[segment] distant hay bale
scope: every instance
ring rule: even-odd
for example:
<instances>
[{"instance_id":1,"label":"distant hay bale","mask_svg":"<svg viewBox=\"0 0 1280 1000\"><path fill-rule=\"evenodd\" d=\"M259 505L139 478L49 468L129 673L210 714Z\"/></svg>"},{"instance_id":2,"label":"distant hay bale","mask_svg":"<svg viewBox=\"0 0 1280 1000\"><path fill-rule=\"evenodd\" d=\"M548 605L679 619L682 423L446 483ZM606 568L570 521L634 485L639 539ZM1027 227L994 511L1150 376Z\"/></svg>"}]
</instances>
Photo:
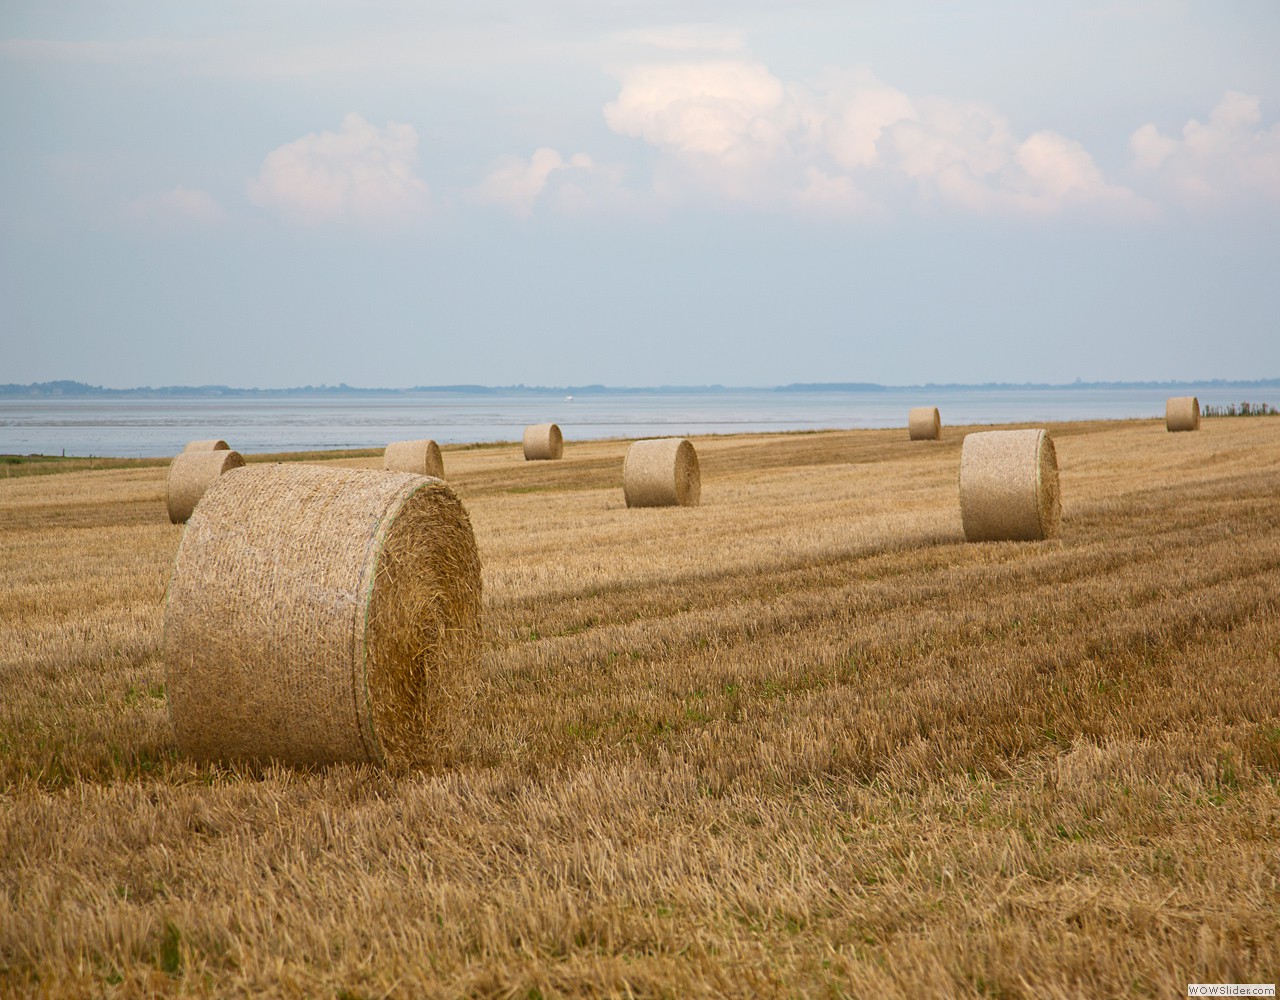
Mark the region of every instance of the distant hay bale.
<instances>
[{"instance_id":1,"label":"distant hay bale","mask_svg":"<svg viewBox=\"0 0 1280 1000\"><path fill-rule=\"evenodd\" d=\"M417 474L444 479L444 470L442 456L437 443L430 439L395 442L388 444L384 452L384 470Z\"/></svg>"},{"instance_id":2,"label":"distant hay bale","mask_svg":"<svg viewBox=\"0 0 1280 1000\"><path fill-rule=\"evenodd\" d=\"M909 412L909 440L939 440L941 429L940 411L935 407L914 407Z\"/></svg>"},{"instance_id":3,"label":"distant hay bale","mask_svg":"<svg viewBox=\"0 0 1280 1000\"><path fill-rule=\"evenodd\" d=\"M174 524L186 522L190 517L198 502L218 478L228 471L243 467L246 462L238 452L227 450L204 450L200 451L185 451L176 456L171 463L166 480L166 503L169 519Z\"/></svg>"},{"instance_id":4,"label":"distant hay bale","mask_svg":"<svg viewBox=\"0 0 1280 1000\"><path fill-rule=\"evenodd\" d=\"M559 427L553 422L526 426L523 436L523 451L526 460L555 460L563 458L563 439Z\"/></svg>"},{"instance_id":5,"label":"distant hay bale","mask_svg":"<svg viewBox=\"0 0 1280 1000\"><path fill-rule=\"evenodd\" d=\"M176 557L164 619L164 654L169 712L180 750L200 760L273 760L288 763L368 762L398 768L432 761L458 724L458 699L478 658L481 599L481 565L468 515L453 491L440 479L405 474L287 464L255 466L217 482L189 521Z\"/></svg>"},{"instance_id":6,"label":"distant hay bale","mask_svg":"<svg viewBox=\"0 0 1280 1000\"><path fill-rule=\"evenodd\" d=\"M229 445L225 440L217 439L206 439L189 442L183 450L184 452L229 450Z\"/></svg>"},{"instance_id":7,"label":"distant hay bale","mask_svg":"<svg viewBox=\"0 0 1280 1000\"><path fill-rule=\"evenodd\" d=\"M967 435L963 442L960 467L960 505L965 536L968 541L1008 540L1042 540L1057 534L1061 515L1058 469L1055 450L1050 434L1044 429L980 431Z\"/></svg>"},{"instance_id":8,"label":"distant hay bale","mask_svg":"<svg viewBox=\"0 0 1280 1000\"><path fill-rule=\"evenodd\" d=\"M1166 406L1166 426L1168 431L1173 432L1198 430L1200 426L1200 409L1197 397L1193 396L1167 398Z\"/></svg>"},{"instance_id":9,"label":"distant hay bale","mask_svg":"<svg viewBox=\"0 0 1280 1000\"><path fill-rule=\"evenodd\" d=\"M624 461L623 480L625 502L628 507L668 506L697 506L700 499L700 471L696 452L690 441L680 438L636 440L629 448Z\"/></svg>"}]
</instances>

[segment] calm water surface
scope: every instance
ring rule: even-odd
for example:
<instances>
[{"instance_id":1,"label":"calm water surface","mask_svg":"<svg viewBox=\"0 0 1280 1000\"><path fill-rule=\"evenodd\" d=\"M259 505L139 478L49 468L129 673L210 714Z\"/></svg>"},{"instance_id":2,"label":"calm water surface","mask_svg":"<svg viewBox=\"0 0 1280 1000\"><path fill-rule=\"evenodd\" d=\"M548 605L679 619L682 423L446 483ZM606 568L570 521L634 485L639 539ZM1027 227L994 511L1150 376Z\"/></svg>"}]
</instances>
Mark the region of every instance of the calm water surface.
<instances>
[{"instance_id":1,"label":"calm water surface","mask_svg":"<svg viewBox=\"0 0 1280 1000\"><path fill-rule=\"evenodd\" d=\"M1240 389L1193 385L1176 388L892 388L874 391L789 392L763 389L589 393L566 396L514 390L480 394L440 391L397 394L264 395L255 397L73 397L0 399L0 453L151 457L172 456L191 439L221 437L243 453L381 447L394 440L429 437L441 443L516 441L527 423L556 421L568 441L605 438L816 429L905 427L908 408L918 405L938 405L944 424L1162 417L1167 395L1198 394L1202 405L1239 402ZM1278 403L1273 388L1249 401Z\"/></svg>"}]
</instances>

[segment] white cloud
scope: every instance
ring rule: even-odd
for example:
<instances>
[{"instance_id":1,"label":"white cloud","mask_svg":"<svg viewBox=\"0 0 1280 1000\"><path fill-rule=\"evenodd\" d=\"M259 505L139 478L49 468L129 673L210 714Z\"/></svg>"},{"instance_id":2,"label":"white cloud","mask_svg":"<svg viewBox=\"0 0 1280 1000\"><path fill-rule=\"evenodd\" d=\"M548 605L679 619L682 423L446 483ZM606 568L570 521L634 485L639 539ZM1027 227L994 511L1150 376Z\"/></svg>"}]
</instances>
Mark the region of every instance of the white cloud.
<instances>
[{"instance_id":1,"label":"white cloud","mask_svg":"<svg viewBox=\"0 0 1280 1000\"><path fill-rule=\"evenodd\" d=\"M760 64L741 60L720 60L706 62L643 66L626 73L618 99L604 108L605 120L614 131L683 153L708 156L730 162L742 162L783 145L789 118L787 95L782 83Z\"/></svg>"},{"instance_id":2,"label":"white cloud","mask_svg":"<svg viewBox=\"0 0 1280 1000\"><path fill-rule=\"evenodd\" d=\"M1229 90L1211 113L1207 124L1191 118L1183 127L1181 139L1162 135L1154 124L1146 124L1132 133L1129 143L1135 169L1171 191L1178 199L1194 204L1214 204L1258 198L1280 203L1280 122L1263 129L1260 97Z\"/></svg>"},{"instance_id":3,"label":"white cloud","mask_svg":"<svg viewBox=\"0 0 1280 1000\"><path fill-rule=\"evenodd\" d=\"M416 173L418 134L412 126L391 121L381 129L353 113L344 117L341 131L312 133L269 152L257 177L248 183L250 201L300 223L346 222L373 226L394 226L426 213L429 192L427 185Z\"/></svg>"},{"instance_id":4,"label":"white cloud","mask_svg":"<svg viewBox=\"0 0 1280 1000\"><path fill-rule=\"evenodd\" d=\"M790 204L810 209L871 210L870 190L914 191L918 203L975 212L1049 214L1071 206L1135 206L1138 200L1127 189L1108 183L1082 145L1048 129L1021 138L1008 120L988 105L939 97L912 97L864 72L821 80L809 86L783 81L755 61L729 60L641 66L622 75L619 97L604 108L605 120L615 132L644 139L664 153L654 185L666 198L705 197L769 206Z\"/></svg>"},{"instance_id":5,"label":"white cloud","mask_svg":"<svg viewBox=\"0 0 1280 1000\"><path fill-rule=\"evenodd\" d=\"M148 225L217 225L226 219L226 212L218 202L206 191L178 186L168 191L147 194L132 200L127 207L127 214L133 220Z\"/></svg>"},{"instance_id":6,"label":"white cloud","mask_svg":"<svg viewBox=\"0 0 1280 1000\"><path fill-rule=\"evenodd\" d=\"M873 165L879 161L878 144L886 128L900 121L916 119L917 115L914 105L906 94L870 78L857 85L830 94L825 112L820 118L824 146L841 167L848 169Z\"/></svg>"},{"instance_id":7,"label":"white cloud","mask_svg":"<svg viewBox=\"0 0 1280 1000\"><path fill-rule=\"evenodd\" d=\"M520 216L530 217L540 204L548 204L560 211L571 214L585 214L602 212L633 214L643 212L644 208L624 185L624 170L618 165L601 163L583 152L566 157L551 147L541 147L528 157L504 156L497 159L485 179L468 192L472 200L505 208Z\"/></svg>"},{"instance_id":8,"label":"white cloud","mask_svg":"<svg viewBox=\"0 0 1280 1000\"><path fill-rule=\"evenodd\" d=\"M543 147L536 150L527 161L514 155L499 158L484 181L472 191L477 201L504 206L523 216L531 215L535 204L546 189L553 174L559 172L590 172L596 167L594 161L584 153L575 154L567 160L554 148Z\"/></svg>"}]
</instances>

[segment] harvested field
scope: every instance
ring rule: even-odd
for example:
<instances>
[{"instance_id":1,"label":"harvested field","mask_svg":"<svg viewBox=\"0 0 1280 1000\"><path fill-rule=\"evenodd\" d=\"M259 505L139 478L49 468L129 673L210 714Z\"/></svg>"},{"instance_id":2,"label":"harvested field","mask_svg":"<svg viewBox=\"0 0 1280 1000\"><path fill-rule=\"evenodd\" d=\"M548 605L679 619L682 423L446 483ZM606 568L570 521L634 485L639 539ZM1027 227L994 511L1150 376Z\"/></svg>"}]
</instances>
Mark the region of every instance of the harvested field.
<instances>
[{"instance_id":1,"label":"harvested field","mask_svg":"<svg viewBox=\"0 0 1280 1000\"><path fill-rule=\"evenodd\" d=\"M460 710L462 734L433 770L395 777L361 764L309 769L199 765L178 755L165 713L161 626L166 585L182 530L165 517L164 468L140 467L0 478L0 995L327 996L1185 996L1187 982L1275 982L1280 950L1280 421L1244 416L1169 435L1162 420L1050 424L1060 469L1062 525L1050 542L964 543L957 481L963 426L924 449L892 430L694 438L702 474L701 507L627 511L618 485L627 441L580 442L558 463L525 463L519 448L446 449L451 484L468 508L483 562L485 653ZM379 468L381 454L334 463Z\"/></svg>"}]
</instances>

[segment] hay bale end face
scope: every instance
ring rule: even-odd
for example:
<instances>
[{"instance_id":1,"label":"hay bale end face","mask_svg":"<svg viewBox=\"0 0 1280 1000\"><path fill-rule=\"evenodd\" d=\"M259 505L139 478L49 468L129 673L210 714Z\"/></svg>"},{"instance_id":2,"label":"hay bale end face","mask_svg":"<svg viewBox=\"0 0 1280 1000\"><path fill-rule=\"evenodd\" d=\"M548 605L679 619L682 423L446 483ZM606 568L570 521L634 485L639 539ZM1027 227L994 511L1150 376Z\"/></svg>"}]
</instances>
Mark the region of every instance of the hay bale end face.
<instances>
[{"instance_id":1,"label":"hay bale end face","mask_svg":"<svg viewBox=\"0 0 1280 1000\"><path fill-rule=\"evenodd\" d=\"M523 435L523 452L526 460L557 460L563 457L563 436L558 426L554 422L526 426Z\"/></svg>"},{"instance_id":2,"label":"hay bale end face","mask_svg":"<svg viewBox=\"0 0 1280 1000\"><path fill-rule=\"evenodd\" d=\"M1171 432L1190 431L1198 430L1200 426L1200 410L1197 396L1192 396L1168 398L1166 404L1166 429Z\"/></svg>"},{"instance_id":3,"label":"hay bale end face","mask_svg":"<svg viewBox=\"0 0 1280 1000\"><path fill-rule=\"evenodd\" d=\"M941 426L940 414L937 407L914 407L909 412L909 440L936 440L940 438Z\"/></svg>"},{"instance_id":4,"label":"hay bale end face","mask_svg":"<svg viewBox=\"0 0 1280 1000\"><path fill-rule=\"evenodd\" d=\"M225 440L217 439L204 439L206 440L191 441L183 448L184 452L230 450L228 444Z\"/></svg>"},{"instance_id":5,"label":"hay bale end face","mask_svg":"<svg viewBox=\"0 0 1280 1000\"><path fill-rule=\"evenodd\" d=\"M176 557L164 619L164 657L169 710L179 749L197 759L272 761L295 763L368 762L398 768L432 762L457 728L459 697L478 658L481 603L480 561L467 513L453 491L440 479L404 474L292 465L254 466L219 481L206 495L189 522Z\"/></svg>"},{"instance_id":6,"label":"hay bale end face","mask_svg":"<svg viewBox=\"0 0 1280 1000\"><path fill-rule=\"evenodd\" d=\"M627 507L674 506L698 506L700 499L700 471L696 452L691 442L681 438L647 439L634 442L627 451L623 469L624 497Z\"/></svg>"},{"instance_id":7,"label":"hay bale end face","mask_svg":"<svg viewBox=\"0 0 1280 1000\"><path fill-rule=\"evenodd\" d=\"M227 450L206 450L202 451L185 451L174 458L170 466L166 481L166 506L170 521L175 524L186 522L205 493L221 476L230 471L245 466L245 461L238 452Z\"/></svg>"},{"instance_id":8,"label":"hay bale end face","mask_svg":"<svg viewBox=\"0 0 1280 1000\"><path fill-rule=\"evenodd\" d=\"M963 442L960 467L960 505L965 538L969 541L1017 540L1040 540L1053 537L1059 529L1061 510L1058 471L1055 448L1048 432L1042 429L976 432L967 435Z\"/></svg>"},{"instance_id":9,"label":"hay bale end face","mask_svg":"<svg viewBox=\"0 0 1280 1000\"><path fill-rule=\"evenodd\" d=\"M444 479L443 459L437 443L430 439L395 442L388 444L384 452L384 470L410 473Z\"/></svg>"}]
</instances>

